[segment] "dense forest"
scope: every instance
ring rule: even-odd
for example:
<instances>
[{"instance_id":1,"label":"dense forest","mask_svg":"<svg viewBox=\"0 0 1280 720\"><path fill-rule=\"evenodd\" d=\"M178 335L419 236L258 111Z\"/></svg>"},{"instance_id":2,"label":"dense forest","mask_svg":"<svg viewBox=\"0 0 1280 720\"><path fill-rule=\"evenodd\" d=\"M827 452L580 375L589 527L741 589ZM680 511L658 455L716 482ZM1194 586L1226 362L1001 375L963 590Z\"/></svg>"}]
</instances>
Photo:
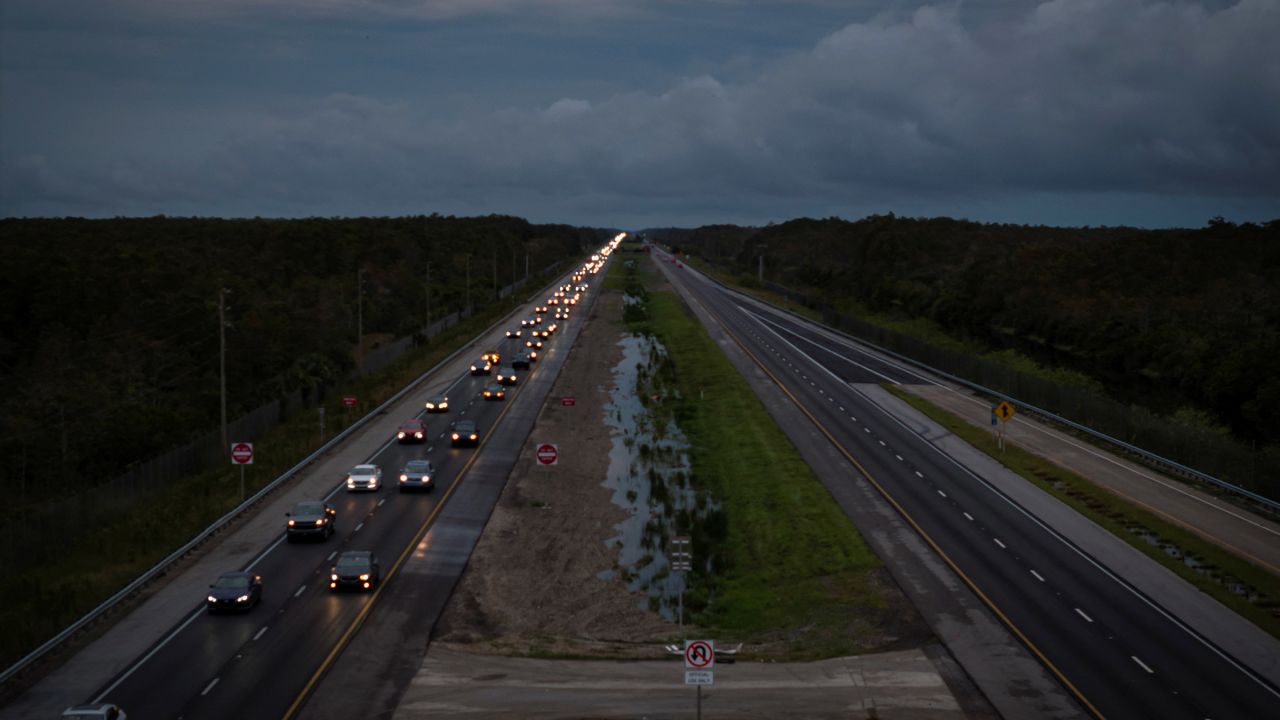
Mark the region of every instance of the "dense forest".
<instances>
[{"instance_id":1,"label":"dense forest","mask_svg":"<svg viewBox=\"0 0 1280 720\"><path fill-rule=\"evenodd\" d=\"M1014 349L1045 365L1072 369L1097 380L1110 396L1170 416L1207 419L1251 446L1275 445L1280 434L1280 221L1239 225L1215 218L1203 229L1147 230L1120 227L1063 228L974 223L949 219L907 219L889 214L855 221L802 219L765 227L708 226L692 230L652 229L647 234L752 281L763 253L766 280L827 299L834 304L903 317L930 319L949 335L996 350Z\"/></svg>"},{"instance_id":2,"label":"dense forest","mask_svg":"<svg viewBox=\"0 0 1280 720\"><path fill-rule=\"evenodd\" d=\"M328 384L353 370L358 318L362 317L366 348L381 338L411 335L448 312L493 301L498 289L558 261L579 257L608 238L609 232L558 225L534 225L516 217L431 217L275 220L175 218L1 220L4 283L0 287L0 450L6 459L0 476L10 497L29 497L101 483L125 468L218 427L220 411L218 305L224 294L229 418L300 387Z\"/></svg>"}]
</instances>

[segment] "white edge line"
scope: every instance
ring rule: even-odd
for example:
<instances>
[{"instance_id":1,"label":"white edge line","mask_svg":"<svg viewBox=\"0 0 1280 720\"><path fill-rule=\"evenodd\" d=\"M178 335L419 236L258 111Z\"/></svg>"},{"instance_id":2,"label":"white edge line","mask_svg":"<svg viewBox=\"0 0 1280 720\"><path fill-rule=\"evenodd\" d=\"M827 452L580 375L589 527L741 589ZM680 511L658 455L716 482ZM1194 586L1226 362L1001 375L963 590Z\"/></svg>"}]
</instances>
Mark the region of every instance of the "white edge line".
<instances>
[{"instance_id":1,"label":"white edge line","mask_svg":"<svg viewBox=\"0 0 1280 720\"><path fill-rule=\"evenodd\" d=\"M1129 593L1173 624L1273 696L1280 698L1280 690L1275 689L1253 668L1237 660L1179 618L1157 604L1136 588L1122 579L1109 568L1093 558L1059 532L1037 517L976 473L925 438L914 434L913 430L893 414L881 407L869 396L857 388L851 386L852 390L880 410L885 415L919 440L924 445L984 487L995 496L1014 509Z\"/></svg>"},{"instance_id":2,"label":"white edge line","mask_svg":"<svg viewBox=\"0 0 1280 720\"><path fill-rule=\"evenodd\" d=\"M1094 622L1092 618L1079 608L1075 608L1075 612L1076 612L1085 620L1090 623Z\"/></svg>"},{"instance_id":3,"label":"white edge line","mask_svg":"<svg viewBox=\"0 0 1280 720\"><path fill-rule=\"evenodd\" d=\"M255 641L258 640L268 629L269 626L264 626L251 638Z\"/></svg>"},{"instance_id":4,"label":"white edge line","mask_svg":"<svg viewBox=\"0 0 1280 720\"><path fill-rule=\"evenodd\" d=\"M200 694L201 696L205 696L211 691L213 687L217 685L220 680L220 677L215 677L204 689Z\"/></svg>"},{"instance_id":5,"label":"white edge line","mask_svg":"<svg viewBox=\"0 0 1280 720\"><path fill-rule=\"evenodd\" d=\"M184 630L189 624L206 611L203 607L192 614L188 619L175 629L160 643L145 655L142 659L138 661L95 698L92 702L98 703L103 701L103 698L111 692L156 654L176 636Z\"/></svg>"},{"instance_id":6,"label":"white edge line","mask_svg":"<svg viewBox=\"0 0 1280 720\"><path fill-rule=\"evenodd\" d=\"M298 597L305 591L307 586L304 584L299 587L297 591L293 595L294 598Z\"/></svg>"},{"instance_id":7,"label":"white edge line","mask_svg":"<svg viewBox=\"0 0 1280 720\"><path fill-rule=\"evenodd\" d=\"M1039 574L1036 570L1032 569L1031 568L1030 572L1038 581L1042 582L1046 582L1045 578Z\"/></svg>"},{"instance_id":8,"label":"white edge line","mask_svg":"<svg viewBox=\"0 0 1280 720\"><path fill-rule=\"evenodd\" d=\"M1136 656L1131 656L1131 659L1136 663L1149 674L1154 674L1154 671L1139 658Z\"/></svg>"}]
</instances>

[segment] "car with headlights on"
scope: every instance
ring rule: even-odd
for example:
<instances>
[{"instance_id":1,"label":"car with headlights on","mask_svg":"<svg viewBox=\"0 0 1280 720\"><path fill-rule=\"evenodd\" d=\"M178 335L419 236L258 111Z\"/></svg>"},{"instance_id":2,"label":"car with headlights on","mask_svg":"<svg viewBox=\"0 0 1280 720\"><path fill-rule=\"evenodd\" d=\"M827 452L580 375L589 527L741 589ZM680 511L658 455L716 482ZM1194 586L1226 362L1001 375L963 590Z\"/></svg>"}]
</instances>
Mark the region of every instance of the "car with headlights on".
<instances>
[{"instance_id":1,"label":"car with headlights on","mask_svg":"<svg viewBox=\"0 0 1280 720\"><path fill-rule=\"evenodd\" d=\"M520 369L529 370L532 364L536 359L536 352L531 350L526 349L517 354L512 361L512 369Z\"/></svg>"},{"instance_id":2,"label":"car with headlights on","mask_svg":"<svg viewBox=\"0 0 1280 720\"><path fill-rule=\"evenodd\" d=\"M517 384L518 380L513 367L503 367L498 370L496 377L496 381L501 385L513 385Z\"/></svg>"},{"instance_id":3,"label":"car with headlights on","mask_svg":"<svg viewBox=\"0 0 1280 720\"><path fill-rule=\"evenodd\" d=\"M379 465L369 464L362 464L354 467L347 475L346 484L348 491L364 490L375 491L380 490L382 473Z\"/></svg>"},{"instance_id":4,"label":"car with headlights on","mask_svg":"<svg viewBox=\"0 0 1280 720\"><path fill-rule=\"evenodd\" d=\"M249 572L237 571L224 573L211 585L206 601L207 610L211 613L229 611L233 612L250 610L262 600L262 577Z\"/></svg>"},{"instance_id":5,"label":"car with headlights on","mask_svg":"<svg viewBox=\"0 0 1280 720\"><path fill-rule=\"evenodd\" d=\"M521 337L522 333L522 328L514 328L512 329L508 329L505 334L507 338L517 338Z\"/></svg>"},{"instance_id":6,"label":"car with headlights on","mask_svg":"<svg viewBox=\"0 0 1280 720\"><path fill-rule=\"evenodd\" d=\"M370 590L380 582L380 566L376 555L370 551L347 551L340 554L331 570L330 579L330 590L338 590L350 588L364 590Z\"/></svg>"},{"instance_id":7,"label":"car with headlights on","mask_svg":"<svg viewBox=\"0 0 1280 720\"><path fill-rule=\"evenodd\" d=\"M440 413L447 412L448 408L448 397L442 394L436 394L429 397L425 402L425 410L429 413Z\"/></svg>"},{"instance_id":8,"label":"car with headlights on","mask_svg":"<svg viewBox=\"0 0 1280 720\"><path fill-rule=\"evenodd\" d=\"M499 385L491 385L484 388L482 392L482 397L486 400L492 400L499 401L505 399L505 390L503 386Z\"/></svg>"},{"instance_id":9,"label":"car with headlights on","mask_svg":"<svg viewBox=\"0 0 1280 720\"><path fill-rule=\"evenodd\" d=\"M542 349L544 342L540 337L527 339L525 345L527 348Z\"/></svg>"},{"instance_id":10,"label":"car with headlights on","mask_svg":"<svg viewBox=\"0 0 1280 720\"><path fill-rule=\"evenodd\" d=\"M419 418L412 418L401 424L396 435L398 442L403 443L420 443L425 441L428 431L426 422Z\"/></svg>"},{"instance_id":11,"label":"car with headlights on","mask_svg":"<svg viewBox=\"0 0 1280 720\"><path fill-rule=\"evenodd\" d=\"M415 459L406 463L399 476L399 488L400 492L415 490L431 491L434 487L434 476L435 472L433 464L429 460L421 459Z\"/></svg>"},{"instance_id":12,"label":"car with headlights on","mask_svg":"<svg viewBox=\"0 0 1280 720\"><path fill-rule=\"evenodd\" d=\"M62 720L127 720L127 715L119 706L109 703L93 703L73 706L64 710L61 716Z\"/></svg>"},{"instance_id":13,"label":"car with headlights on","mask_svg":"<svg viewBox=\"0 0 1280 720\"><path fill-rule=\"evenodd\" d=\"M488 375L491 373L492 365L490 362L482 358L470 366L470 374L474 376L479 375Z\"/></svg>"},{"instance_id":14,"label":"car with headlights on","mask_svg":"<svg viewBox=\"0 0 1280 720\"><path fill-rule=\"evenodd\" d=\"M479 430L477 424L473 421L458 421L454 426L451 436L451 443L453 447L472 446L477 446L479 442Z\"/></svg>"},{"instance_id":15,"label":"car with headlights on","mask_svg":"<svg viewBox=\"0 0 1280 720\"><path fill-rule=\"evenodd\" d=\"M308 500L297 503L291 511L287 513L286 536L289 543L299 539L317 538L322 541L327 539L333 534L337 513L335 508L326 502L318 500Z\"/></svg>"},{"instance_id":16,"label":"car with headlights on","mask_svg":"<svg viewBox=\"0 0 1280 720\"><path fill-rule=\"evenodd\" d=\"M489 351L482 354L481 359L488 362L492 365L497 365L500 361L501 357L499 352L495 351Z\"/></svg>"}]
</instances>

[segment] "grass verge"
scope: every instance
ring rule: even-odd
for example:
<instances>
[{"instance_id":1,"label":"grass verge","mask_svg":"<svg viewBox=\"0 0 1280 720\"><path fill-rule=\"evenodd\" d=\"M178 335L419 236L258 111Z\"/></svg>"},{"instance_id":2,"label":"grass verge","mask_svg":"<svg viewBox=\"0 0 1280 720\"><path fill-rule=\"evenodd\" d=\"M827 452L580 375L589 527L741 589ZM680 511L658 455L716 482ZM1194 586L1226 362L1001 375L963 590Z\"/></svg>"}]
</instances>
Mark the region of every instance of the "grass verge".
<instances>
[{"instance_id":1,"label":"grass verge","mask_svg":"<svg viewBox=\"0 0 1280 720\"><path fill-rule=\"evenodd\" d=\"M74 541L57 547L47 561L15 575L0 573L0 592L6 600L0 610L0 668L9 666L84 615L240 503L240 470L228 467L184 478L159 491L123 516L97 518L101 526ZM329 431L321 438L315 409L301 412L255 440L255 464L246 471L246 495L252 495L308 455L360 416L339 404L342 394L356 394L365 409L376 407L508 312L520 301L509 299L483 307L474 315L410 351L376 373L344 383L341 392L329 392L325 405ZM100 623L75 642L75 647L103 632L109 623ZM553 279L550 275L533 279L528 287L539 287Z\"/></svg>"},{"instance_id":2,"label":"grass verge","mask_svg":"<svg viewBox=\"0 0 1280 720\"><path fill-rule=\"evenodd\" d=\"M959 417L903 390L885 384L886 389L972 445L1090 519L1272 635L1280 638L1280 578L1246 561L1186 530L1127 502L1083 477L1011 444L1002 453L989 430L972 425Z\"/></svg>"},{"instance_id":3,"label":"grass verge","mask_svg":"<svg viewBox=\"0 0 1280 720\"><path fill-rule=\"evenodd\" d=\"M726 356L673 292L654 289L657 283L644 262L638 264L636 279L645 289L645 312L628 323L634 331L653 333L665 347L669 358L666 383L676 389L650 410L671 413L689 441L693 484L708 489L721 504L725 523L721 548L699 547L698 534L694 533L694 556L722 553L724 562L714 563L715 575L696 569L684 601L696 622L722 638L749 643L769 656L800 660L860 653L889 647L909 634L913 643L929 635L901 593L891 586L882 565Z\"/></svg>"}]
</instances>

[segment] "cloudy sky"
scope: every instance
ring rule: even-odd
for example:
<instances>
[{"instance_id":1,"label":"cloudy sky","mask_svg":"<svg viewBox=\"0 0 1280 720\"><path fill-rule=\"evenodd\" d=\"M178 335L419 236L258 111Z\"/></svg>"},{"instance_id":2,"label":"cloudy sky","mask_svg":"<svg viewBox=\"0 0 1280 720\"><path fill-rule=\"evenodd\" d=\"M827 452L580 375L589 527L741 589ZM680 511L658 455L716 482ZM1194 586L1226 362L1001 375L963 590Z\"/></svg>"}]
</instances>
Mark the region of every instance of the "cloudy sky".
<instances>
[{"instance_id":1,"label":"cloudy sky","mask_svg":"<svg viewBox=\"0 0 1280 720\"><path fill-rule=\"evenodd\" d=\"M0 3L0 216L124 215L303 216L505 213L538 221L634 228L726 222L757 225L799 216L856 218L873 213L1064 225L1202 226L1213 215L1256 221L1280 218L1280 0L970 0L929 3L909 0L5 0Z\"/></svg>"}]
</instances>

